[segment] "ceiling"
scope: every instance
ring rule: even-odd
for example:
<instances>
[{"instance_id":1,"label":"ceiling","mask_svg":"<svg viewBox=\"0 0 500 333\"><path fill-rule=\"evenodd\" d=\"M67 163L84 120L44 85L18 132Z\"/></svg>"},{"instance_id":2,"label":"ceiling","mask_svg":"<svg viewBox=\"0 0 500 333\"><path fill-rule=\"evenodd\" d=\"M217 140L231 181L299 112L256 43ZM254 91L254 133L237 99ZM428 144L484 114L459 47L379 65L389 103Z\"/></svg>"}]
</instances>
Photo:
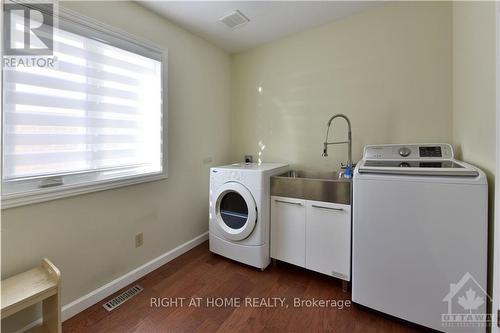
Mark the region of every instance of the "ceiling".
<instances>
[{"instance_id":1,"label":"ceiling","mask_svg":"<svg viewBox=\"0 0 500 333\"><path fill-rule=\"evenodd\" d=\"M148 1L138 1L143 6L152 10L195 34L232 53L240 52L271 41L317 26L343 18L377 5L377 1L226 1ZM242 26L231 29L219 22L220 18L238 9L251 21Z\"/></svg>"}]
</instances>

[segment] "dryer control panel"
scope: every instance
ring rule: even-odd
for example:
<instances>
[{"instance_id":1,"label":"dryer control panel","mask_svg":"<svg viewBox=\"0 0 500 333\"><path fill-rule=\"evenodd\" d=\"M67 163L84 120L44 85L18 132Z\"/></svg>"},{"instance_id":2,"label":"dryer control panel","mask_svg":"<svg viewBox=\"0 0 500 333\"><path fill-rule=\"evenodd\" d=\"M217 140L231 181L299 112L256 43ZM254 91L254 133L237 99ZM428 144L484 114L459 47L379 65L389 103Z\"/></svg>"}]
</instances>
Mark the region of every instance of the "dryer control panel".
<instances>
[{"instance_id":1,"label":"dryer control panel","mask_svg":"<svg viewBox=\"0 0 500 333\"><path fill-rule=\"evenodd\" d=\"M243 182L243 176L241 171L236 170L232 170L222 169L212 168L211 171L211 179L216 176L220 181L224 182L231 181Z\"/></svg>"},{"instance_id":2,"label":"dryer control panel","mask_svg":"<svg viewBox=\"0 0 500 333\"><path fill-rule=\"evenodd\" d=\"M439 160L452 159L454 158L453 149L450 144L413 144L401 145L374 145L366 146L364 150L363 158L367 160L402 160L406 159L413 160L432 160L434 159Z\"/></svg>"}]
</instances>

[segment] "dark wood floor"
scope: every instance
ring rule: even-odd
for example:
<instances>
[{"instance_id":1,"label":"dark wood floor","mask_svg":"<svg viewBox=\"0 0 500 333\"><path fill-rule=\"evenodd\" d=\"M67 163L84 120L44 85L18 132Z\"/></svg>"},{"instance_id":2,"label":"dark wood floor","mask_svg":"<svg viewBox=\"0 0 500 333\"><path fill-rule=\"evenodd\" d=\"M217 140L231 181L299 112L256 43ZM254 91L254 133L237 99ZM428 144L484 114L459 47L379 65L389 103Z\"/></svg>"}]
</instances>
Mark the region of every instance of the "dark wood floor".
<instances>
[{"instance_id":1,"label":"dark wood floor","mask_svg":"<svg viewBox=\"0 0 500 333\"><path fill-rule=\"evenodd\" d=\"M293 301L295 297L305 300L310 299L326 299L349 300L351 294L342 292L341 281L283 263L268 267L264 272L229 260L210 253L208 249L208 243L204 243L137 281L145 290L110 313L102 307L102 301L63 323L63 332L232 332L239 331L262 332L402 332L420 332L416 328L380 315L355 305L345 309L293 307ZM244 306L244 300L248 297L262 298L285 297L289 307L261 308ZM202 297L201 306L189 305L165 307L150 307L151 298L186 298L187 303L192 297ZM240 299L242 303L240 307L229 306L220 308L207 306L207 300L223 297Z\"/></svg>"}]
</instances>

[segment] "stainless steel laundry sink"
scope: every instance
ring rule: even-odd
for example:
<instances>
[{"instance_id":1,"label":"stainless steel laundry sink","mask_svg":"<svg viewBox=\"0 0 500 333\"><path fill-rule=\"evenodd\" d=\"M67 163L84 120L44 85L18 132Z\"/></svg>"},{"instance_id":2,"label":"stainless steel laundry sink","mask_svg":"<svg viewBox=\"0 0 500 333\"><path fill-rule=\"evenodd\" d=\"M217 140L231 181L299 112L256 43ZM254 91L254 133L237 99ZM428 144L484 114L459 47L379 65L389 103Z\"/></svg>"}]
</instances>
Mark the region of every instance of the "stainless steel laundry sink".
<instances>
[{"instance_id":1,"label":"stainless steel laundry sink","mask_svg":"<svg viewBox=\"0 0 500 333\"><path fill-rule=\"evenodd\" d=\"M338 173L334 172L322 172L295 170L291 170L283 174L271 177L271 195L304 199L351 205L351 198L352 180L338 177Z\"/></svg>"}]
</instances>

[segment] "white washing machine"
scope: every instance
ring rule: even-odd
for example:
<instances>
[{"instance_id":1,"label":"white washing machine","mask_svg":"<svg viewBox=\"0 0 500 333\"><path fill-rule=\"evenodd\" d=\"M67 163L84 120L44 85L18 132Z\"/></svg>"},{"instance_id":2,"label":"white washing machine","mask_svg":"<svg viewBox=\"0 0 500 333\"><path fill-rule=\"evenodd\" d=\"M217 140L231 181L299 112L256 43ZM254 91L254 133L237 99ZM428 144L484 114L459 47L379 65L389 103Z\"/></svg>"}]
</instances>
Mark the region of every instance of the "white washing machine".
<instances>
[{"instance_id":1,"label":"white washing machine","mask_svg":"<svg viewBox=\"0 0 500 333\"><path fill-rule=\"evenodd\" d=\"M352 301L393 316L436 330L448 332L485 332L485 314L488 297L486 293L487 267L487 181L484 173L474 166L454 159L453 148L448 144L417 144L413 145L385 145L365 147L363 158L355 168L353 183L353 246L352 269Z\"/></svg>"},{"instance_id":2,"label":"white washing machine","mask_svg":"<svg viewBox=\"0 0 500 333\"><path fill-rule=\"evenodd\" d=\"M230 165L212 168L210 170L209 235L210 251L234 260L262 269L266 268L270 262L269 244L270 222L270 177L288 171L288 165L275 163L238 163Z\"/></svg>"}]
</instances>

